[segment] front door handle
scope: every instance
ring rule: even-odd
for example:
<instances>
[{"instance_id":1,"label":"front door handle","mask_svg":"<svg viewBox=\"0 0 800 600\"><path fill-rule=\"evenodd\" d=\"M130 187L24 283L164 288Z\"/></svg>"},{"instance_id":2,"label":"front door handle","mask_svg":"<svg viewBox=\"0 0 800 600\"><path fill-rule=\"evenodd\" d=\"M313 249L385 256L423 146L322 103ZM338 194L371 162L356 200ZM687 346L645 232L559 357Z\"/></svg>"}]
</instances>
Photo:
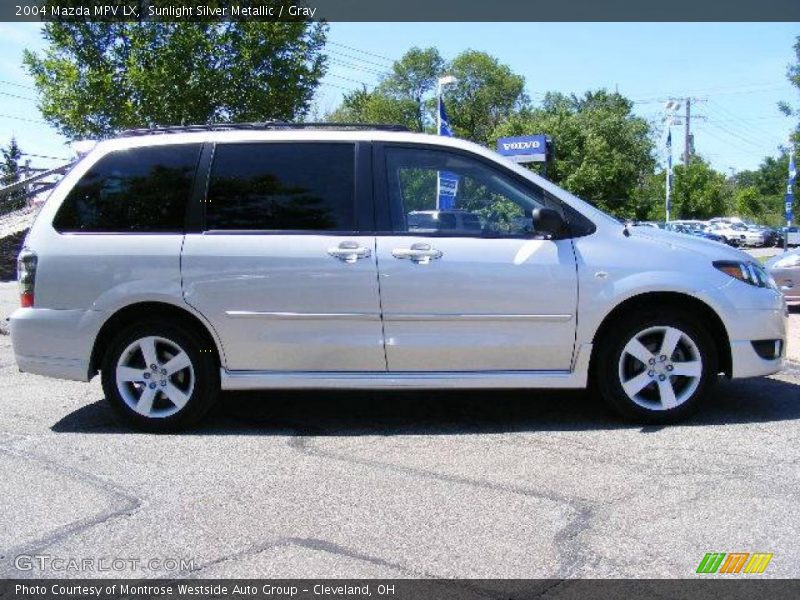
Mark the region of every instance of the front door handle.
<instances>
[{"instance_id":1,"label":"front door handle","mask_svg":"<svg viewBox=\"0 0 800 600\"><path fill-rule=\"evenodd\" d=\"M430 244L424 243L415 243L409 248L397 248L392 250L392 254L395 258L402 259L408 259L418 264L428 264L431 260L441 258L443 254L440 250L433 248Z\"/></svg>"},{"instance_id":2,"label":"front door handle","mask_svg":"<svg viewBox=\"0 0 800 600\"><path fill-rule=\"evenodd\" d=\"M360 259L371 257L371 251L369 248L361 246L358 242L352 241L343 241L336 247L328 248L328 254L345 262L351 264Z\"/></svg>"}]
</instances>

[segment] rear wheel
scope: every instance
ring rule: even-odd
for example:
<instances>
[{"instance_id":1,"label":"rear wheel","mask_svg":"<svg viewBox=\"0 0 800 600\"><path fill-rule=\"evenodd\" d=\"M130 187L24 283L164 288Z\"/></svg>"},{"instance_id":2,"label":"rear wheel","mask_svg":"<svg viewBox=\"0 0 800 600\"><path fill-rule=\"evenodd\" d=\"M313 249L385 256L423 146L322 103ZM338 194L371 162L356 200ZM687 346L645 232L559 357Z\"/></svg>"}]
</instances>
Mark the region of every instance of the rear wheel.
<instances>
[{"instance_id":1,"label":"rear wheel","mask_svg":"<svg viewBox=\"0 0 800 600\"><path fill-rule=\"evenodd\" d=\"M665 310L638 314L619 322L600 342L595 373L596 383L604 399L618 412L627 418L650 423L662 423L675 422L688 416L707 394L715 381L718 370L718 361L714 343L704 328L691 315L675 314L671 315Z\"/></svg>"},{"instance_id":2,"label":"rear wheel","mask_svg":"<svg viewBox=\"0 0 800 600\"><path fill-rule=\"evenodd\" d=\"M219 373L215 355L195 332L180 325L158 321L153 321L134 325L120 332L111 343L102 363L102 382L106 397L125 420L138 428L151 431L175 430L191 425L203 416L212 405L219 392Z\"/></svg>"}]
</instances>

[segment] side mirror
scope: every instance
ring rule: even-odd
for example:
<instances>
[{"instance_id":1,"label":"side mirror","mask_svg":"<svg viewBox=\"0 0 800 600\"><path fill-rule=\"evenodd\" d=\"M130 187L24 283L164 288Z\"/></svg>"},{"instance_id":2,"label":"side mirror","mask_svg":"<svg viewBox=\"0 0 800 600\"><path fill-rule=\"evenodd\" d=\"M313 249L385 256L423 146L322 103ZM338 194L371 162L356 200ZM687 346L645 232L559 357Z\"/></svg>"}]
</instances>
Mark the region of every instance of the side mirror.
<instances>
[{"instance_id":1,"label":"side mirror","mask_svg":"<svg viewBox=\"0 0 800 600\"><path fill-rule=\"evenodd\" d=\"M545 234L551 239L557 239L563 237L566 231L566 222L559 212L550 208L537 208L532 213L532 220L534 228L534 233Z\"/></svg>"}]
</instances>

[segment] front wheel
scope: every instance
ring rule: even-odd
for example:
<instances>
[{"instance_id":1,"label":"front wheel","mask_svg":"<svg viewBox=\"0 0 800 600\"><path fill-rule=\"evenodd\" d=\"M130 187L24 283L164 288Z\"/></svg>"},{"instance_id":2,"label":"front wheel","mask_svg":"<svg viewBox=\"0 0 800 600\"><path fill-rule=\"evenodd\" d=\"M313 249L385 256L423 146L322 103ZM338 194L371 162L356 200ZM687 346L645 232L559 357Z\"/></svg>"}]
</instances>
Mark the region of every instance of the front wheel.
<instances>
[{"instance_id":1,"label":"front wheel","mask_svg":"<svg viewBox=\"0 0 800 600\"><path fill-rule=\"evenodd\" d=\"M678 421L689 415L708 393L717 376L718 360L714 343L704 328L690 315L671 315L665 310L636 315L626 319L608 333L596 349L598 358L595 373L596 382L603 397L617 412L630 419L650 423L666 423Z\"/></svg>"},{"instance_id":2,"label":"front wheel","mask_svg":"<svg viewBox=\"0 0 800 600\"><path fill-rule=\"evenodd\" d=\"M214 354L194 331L182 325L159 321L153 321L134 325L122 331L114 338L105 355L101 369L103 387L106 397L121 416L135 427L150 431L163 431L181 429L194 423L202 417L212 405L219 391L219 371Z\"/></svg>"}]
</instances>

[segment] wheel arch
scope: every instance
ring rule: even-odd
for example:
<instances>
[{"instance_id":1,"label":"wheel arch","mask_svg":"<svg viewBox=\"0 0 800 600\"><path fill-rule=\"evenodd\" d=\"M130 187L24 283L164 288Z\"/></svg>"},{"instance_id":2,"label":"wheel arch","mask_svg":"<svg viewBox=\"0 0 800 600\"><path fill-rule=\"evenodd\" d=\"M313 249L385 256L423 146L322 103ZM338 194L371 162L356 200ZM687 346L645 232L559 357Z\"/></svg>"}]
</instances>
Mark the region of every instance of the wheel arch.
<instances>
[{"instance_id":1,"label":"wheel arch","mask_svg":"<svg viewBox=\"0 0 800 600\"><path fill-rule=\"evenodd\" d=\"M187 309L166 302L148 301L131 304L118 309L103 323L95 339L92 349L89 367L90 377L97 373L104 354L116 334L124 328L140 320L150 318L166 318L189 327L200 335L214 354L218 364L223 364L224 358L224 353L212 327L200 317Z\"/></svg>"},{"instance_id":2,"label":"wheel arch","mask_svg":"<svg viewBox=\"0 0 800 600\"><path fill-rule=\"evenodd\" d=\"M678 292L646 292L629 297L617 305L606 315L597 329L593 338L593 349L590 361L590 373L595 368L597 354L600 350L602 340L609 330L624 317L640 310L647 309L651 310L655 307L666 310L674 309L692 314L706 327L715 344L719 361L719 369L730 378L732 371L732 357L729 336L723 321L717 312L707 303L691 295Z\"/></svg>"}]
</instances>

